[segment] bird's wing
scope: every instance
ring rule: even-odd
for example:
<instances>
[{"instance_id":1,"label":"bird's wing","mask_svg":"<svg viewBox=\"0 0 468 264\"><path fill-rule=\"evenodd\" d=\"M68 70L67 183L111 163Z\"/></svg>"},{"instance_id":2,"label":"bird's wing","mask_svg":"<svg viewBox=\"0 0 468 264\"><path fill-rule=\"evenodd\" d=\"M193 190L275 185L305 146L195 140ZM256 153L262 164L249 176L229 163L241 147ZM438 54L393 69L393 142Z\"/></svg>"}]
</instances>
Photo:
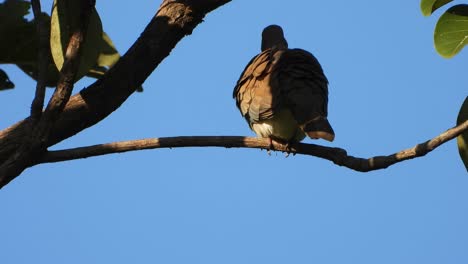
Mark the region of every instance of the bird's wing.
<instances>
[{"instance_id":1,"label":"bird's wing","mask_svg":"<svg viewBox=\"0 0 468 264\"><path fill-rule=\"evenodd\" d=\"M233 96L236 100L237 106L250 125L257 122L271 118L274 113L276 108L279 104L279 90L274 90L270 85L271 74L273 67L280 55L282 51L271 49L267 49L252 59L247 65L241 75L234 89Z\"/></svg>"},{"instance_id":2,"label":"bird's wing","mask_svg":"<svg viewBox=\"0 0 468 264\"><path fill-rule=\"evenodd\" d=\"M328 102L328 80L324 74L321 66L315 57L310 53L301 49L288 49L283 52L280 57L274 65L270 82L273 90L279 89L284 100L285 107L288 107L292 112L295 119L300 125L304 125L310 121L320 117L326 118L328 112L327 108Z\"/></svg>"}]
</instances>

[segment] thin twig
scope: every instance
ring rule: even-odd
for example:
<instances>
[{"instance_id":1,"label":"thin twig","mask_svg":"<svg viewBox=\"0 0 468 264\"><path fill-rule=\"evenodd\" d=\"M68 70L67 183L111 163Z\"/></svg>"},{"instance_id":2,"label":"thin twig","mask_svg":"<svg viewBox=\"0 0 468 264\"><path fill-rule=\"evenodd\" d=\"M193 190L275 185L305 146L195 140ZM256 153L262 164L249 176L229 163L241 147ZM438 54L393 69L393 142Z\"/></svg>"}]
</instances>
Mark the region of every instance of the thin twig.
<instances>
[{"instance_id":1,"label":"thin twig","mask_svg":"<svg viewBox=\"0 0 468 264\"><path fill-rule=\"evenodd\" d=\"M47 77L47 72L49 60L49 31L45 20L42 14L41 9L41 5L39 0L32 0L31 2L34 15L34 19L36 23L36 28L38 39L38 48L37 65L38 69L36 89L35 96L32 102L31 107L31 116L33 124L37 123L42 113L42 109L44 105L44 101L46 85Z\"/></svg>"},{"instance_id":2,"label":"thin twig","mask_svg":"<svg viewBox=\"0 0 468 264\"><path fill-rule=\"evenodd\" d=\"M62 150L50 151L37 163L44 163L65 161L115 153L148 149L167 148L190 147L206 147L247 148L268 149L271 142L267 139L236 136L182 136L178 137L156 138L117 142ZM297 143L289 146L274 142L273 145L275 150L297 154L301 154L314 156L329 160L338 165L362 172L383 169L402 161L423 156L435 149L439 146L468 130L468 121L448 130L432 139L408 149L386 156L378 156L370 158L359 158L348 155L344 149L328 147L312 144Z\"/></svg>"}]
</instances>

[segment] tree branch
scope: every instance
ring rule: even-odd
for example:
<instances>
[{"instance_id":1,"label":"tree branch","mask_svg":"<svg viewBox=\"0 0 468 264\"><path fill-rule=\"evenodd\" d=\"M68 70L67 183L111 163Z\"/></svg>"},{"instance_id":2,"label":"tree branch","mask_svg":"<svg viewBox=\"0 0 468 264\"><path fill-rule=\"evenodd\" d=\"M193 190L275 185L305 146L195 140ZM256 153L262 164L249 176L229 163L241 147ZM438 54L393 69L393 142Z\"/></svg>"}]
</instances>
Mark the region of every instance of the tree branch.
<instances>
[{"instance_id":1,"label":"tree branch","mask_svg":"<svg viewBox=\"0 0 468 264\"><path fill-rule=\"evenodd\" d=\"M49 31L45 20L42 15L40 1L38 0L32 0L31 2L32 6L38 39L38 59L37 63L38 69L38 76L37 80L35 96L32 102L31 107L31 116L33 123L36 123L39 119L42 113L42 109L44 105L44 101L46 85L48 63L49 59Z\"/></svg>"},{"instance_id":2,"label":"tree branch","mask_svg":"<svg viewBox=\"0 0 468 264\"><path fill-rule=\"evenodd\" d=\"M205 147L248 148L267 149L271 146L269 139L235 136L183 136L179 137L156 138L117 142L55 151L50 151L37 163L45 163L65 161L122 152L150 149L165 148L192 147ZM359 158L348 155L345 149L320 146L321 145L299 143L288 146L277 142L273 142L274 150L297 154L311 155L331 161L338 165L362 172L383 169L402 161L423 156L435 149L446 142L453 139L468 129L468 121L448 130L432 139L408 149L386 156L378 156L370 158Z\"/></svg>"},{"instance_id":3,"label":"tree branch","mask_svg":"<svg viewBox=\"0 0 468 264\"><path fill-rule=\"evenodd\" d=\"M47 139L70 97L74 81L79 64L81 49L86 33L91 12L94 7L95 0L81 0L80 19L80 23L78 27L73 29L73 33L67 46L64 64L60 73L60 77L57 86L53 95L49 102L47 107L36 125L31 123L27 125L31 131L27 132L23 139L20 146L4 161L0 165L0 187L6 185L28 167L32 165L36 159L40 158L47 149ZM38 7L36 6L36 12Z\"/></svg>"},{"instance_id":4,"label":"tree branch","mask_svg":"<svg viewBox=\"0 0 468 264\"><path fill-rule=\"evenodd\" d=\"M80 63L80 56L82 52L82 48L88 28L90 16L95 5L95 0L80 0L80 16L77 28L74 28L65 52L64 62L60 74L57 86L45 110L40 122L41 124L40 130L41 130L40 134L44 143L50 132L50 131L59 117L70 98Z\"/></svg>"}]
</instances>

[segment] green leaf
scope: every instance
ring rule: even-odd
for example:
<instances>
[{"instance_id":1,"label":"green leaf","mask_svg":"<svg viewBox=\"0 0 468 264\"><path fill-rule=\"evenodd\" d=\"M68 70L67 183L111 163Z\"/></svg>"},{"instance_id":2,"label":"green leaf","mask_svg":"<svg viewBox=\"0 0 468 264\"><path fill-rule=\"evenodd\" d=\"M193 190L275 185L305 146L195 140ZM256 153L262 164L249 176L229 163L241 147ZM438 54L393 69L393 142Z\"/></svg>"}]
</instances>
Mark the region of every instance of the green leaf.
<instances>
[{"instance_id":1,"label":"green leaf","mask_svg":"<svg viewBox=\"0 0 468 264\"><path fill-rule=\"evenodd\" d=\"M30 3L25 1L13 0L9 0L0 4L0 63L11 63L15 61L24 61L30 56L35 53L35 49L31 48L36 40L35 27L33 23L23 17L29 13Z\"/></svg>"},{"instance_id":2,"label":"green leaf","mask_svg":"<svg viewBox=\"0 0 468 264\"><path fill-rule=\"evenodd\" d=\"M420 5L421 11L425 17L430 15L436 10L442 6L448 3L454 1L452 0L421 0Z\"/></svg>"},{"instance_id":3,"label":"green leaf","mask_svg":"<svg viewBox=\"0 0 468 264\"><path fill-rule=\"evenodd\" d=\"M58 69L62 68L64 60L65 52L67 46L71 35L74 29L78 28L81 22L80 19L80 2L73 0L54 0L51 18L51 36L50 40L52 57ZM75 81L77 81L82 77L95 65L100 53L100 46L102 42L102 24L96 9L93 9L91 14L87 31L81 53L80 64Z\"/></svg>"},{"instance_id":4,"label":"green leaf","mask_svg":"<svg viewBox=\"0 0 468 264\"><path fill-rule=\"evenodd\" d=\"M468 5L464 4L462 5L457 5L452 7L448 10L442 15L437 23L434 34L434 41L437 52L442 56L446 58L450 58L457 54L468 42Z\"/></svg>"},{"instance_id":5,"label":"green leaf","mask_svg":"<svg viewBox=\"0 0 468 264\"><path fill-rule=\"evenodd\" d=\"M37 49L38 43L36 29L34 21L28 21L24 16L29 14L30 2L21 0L7 0L0 4L0 63L15 64L24 72L32 78L37 80ZM108 35L104 32L102 32L95 47L92 47L94 52L98 54L93 63L93 66L86 72L86 76L94 78L99 78L103 76L107 70L119 60L120 56L114 45ZM47 73L46 86L51 87L55 87L59 77L59 72L51 55ZM69 41L65 38L60 43L61 49L66 49L63 43ZM50 22L51 18L46 13L42 13L45 19ZM4 88L11 86L13 83L4 83ZM79 73L77 80L82 77L82 73ZM99 27L103 29L97 16ZM63 50L60 54L63 63ZM61 4L63 6L63 0L60 0Z\"/></svg>"},{"instance_id":6,"label":"green leaf","mask_svg":"<svg viewBox=\"0 0 468 264\"><path fill-rule=\"evenodd\" d=\"M20 0L7 0L0 4L0 21L6 20L20 22L18 21L27 22L27 20L23 17L29 14L30 5L30 1Z\"/></svg>"},{"instance_id":7,"label":"green leaf","mask_svg":"<svg viewBox=\"0 0 468 264\"><path fill-rule=\"evenodd\" d=\"M51 60L48 66L46 80L45 82L46 86L51 87L55 87L57 84L59 77L59 73L55 65ZM26 64L17 64L17 65L22 71L35 80L39 79L38 78L38 72L37 65L36 63L28 64L24 63Z\"/></svg>"},{"instance_id":8,"label":"green leaf","mask_svg":"<svg viewBox=\"0 0 468 264\"><path fill-rule=\"evenodd\" d=\"M100 45L100 53L96 62L97 66L110 68L111 67L120 59L120 55L109 36L104 32L103 32Z\"/></svg>"},{"instance_id":9,"label":"green leaf","mask_svg":"<svg viewBox=\"0 0 468 264\"><path fill-rule=\"evenodd\" d=\"M465 131L465 132L458 136L457 138L457 142L460 156L468 172L468 131ZM458 125L467 120L468 120L468 97L466 97L464 102L460 110L457 120L457 125Z\"/></svg>"},{"instance_id":10,"label":"green leaf","mask_svg":"<svg viewBox=\"0 0 468 264\"><path fill-rule=\"evenodd\" d=\"M0 45L0 63L15 64L23 71L31 77L37 79L37 51L38 42L35 21L28 21L24 16L29 14L30 3L26 1L14 0L8 0L0 5L0 34L1 38ZM50 59L46 86L55 86L58 79L58 72L51 58ZM42 13L42 18L49 24L50 18L46 13Z\"/></svg>"},{"instance_id":11,"label":"green leaf","mask_svg":"<svg viewBox=\"0 0 468 264\"><path fill-rule=\"evenodd\" d=\"M4 71L0 69L0 91L2 90L13 89L15 87L14 83L11 82L8 76Z\"/></svg>"}]
</instances>

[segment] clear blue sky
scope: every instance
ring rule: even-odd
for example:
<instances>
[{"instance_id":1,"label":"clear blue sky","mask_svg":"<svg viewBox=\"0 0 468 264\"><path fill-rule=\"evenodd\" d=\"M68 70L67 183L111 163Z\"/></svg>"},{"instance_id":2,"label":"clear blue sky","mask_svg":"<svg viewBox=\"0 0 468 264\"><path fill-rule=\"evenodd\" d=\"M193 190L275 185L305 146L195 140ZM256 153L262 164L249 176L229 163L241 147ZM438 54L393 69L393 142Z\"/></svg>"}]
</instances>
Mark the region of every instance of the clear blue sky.
<instances>
[{"instance_id":1,"label":"clear blue sky","mask_svg":"<svg viewBox=\"0 0 468 264\"><path fill-rule=\"evenodd\" d=\"M244 149L198 148L141 151L33 167L0 191L0 253L3 264L106 263L217 263L360 263L468 263L468 175L458 155L454 140L422 158L401 163L387 169L363 174L339 167L326 160L300 155L286 158L280 153L268 156L265 151ZM320 61L330 81L329 119L336 131L336 141L330 144L321 141L317 143L346 148L351 155L366 157L393 153L433 137L454 125L460 107L467 94L468 51L464 50L452 60L446 60L437 55L433 47L432 34L439 12L434 17L424 18L419 11L419 1L249 1L235 0L205 17L205 22L179 44L144 84L145 92L135 94L117 111L101 123L54 147L56 149L140 138L184 135L253 135L238 111L232 98L232 89L244 66L260 49L260 30L271 23L282 25L290 45L311 51ZM97 6L105 29L123 54L139 35L159 6L160 1L98 1ZM16 85L16 89L0 92L0 127L4 128L27 116L36 84L14 67L2 65ZM86 78L75 85L75 92L94 81ZM43 7L49 11L50 2Z\"/></svg>"}]
</instances>

